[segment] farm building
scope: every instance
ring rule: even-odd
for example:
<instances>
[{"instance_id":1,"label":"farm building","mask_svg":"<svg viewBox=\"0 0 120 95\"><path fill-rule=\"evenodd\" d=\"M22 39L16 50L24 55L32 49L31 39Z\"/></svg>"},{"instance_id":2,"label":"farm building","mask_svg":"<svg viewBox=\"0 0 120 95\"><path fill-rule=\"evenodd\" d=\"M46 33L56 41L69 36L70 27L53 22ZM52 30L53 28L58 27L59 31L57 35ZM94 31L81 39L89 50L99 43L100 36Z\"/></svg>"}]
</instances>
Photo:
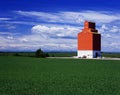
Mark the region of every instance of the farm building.
<instances>
[{"instance_id":1,"label":"farm building","mask_svg":"<svg viewBox=\"0 0 120 95\"><path fill-rule=\"evenodd\" d=\"M82 32L78 33L78 48L77 57L82 58L94 58L101 57L101 37L100 32L99 34L97 29L96 31L96 27L94 22L90 22L86 21L84 23L84 30L83 28Z\"/></svg>"}]
</instances>

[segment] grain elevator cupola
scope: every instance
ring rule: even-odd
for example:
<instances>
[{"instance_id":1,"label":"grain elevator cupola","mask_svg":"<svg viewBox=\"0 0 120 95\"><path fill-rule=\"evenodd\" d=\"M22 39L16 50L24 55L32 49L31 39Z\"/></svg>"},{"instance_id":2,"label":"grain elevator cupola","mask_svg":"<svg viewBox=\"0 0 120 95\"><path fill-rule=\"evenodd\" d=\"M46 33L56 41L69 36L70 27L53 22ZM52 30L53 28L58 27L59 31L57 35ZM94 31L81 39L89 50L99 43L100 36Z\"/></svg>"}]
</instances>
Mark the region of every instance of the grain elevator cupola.
<instances>
[{"instance_id":1,"label":"grain elevator cupola","mask_svg":"<svg viewBox=\"0 0 120 95\"><path fill-rule=\"evenodd\" d=\"M82 32L78 33L78 48L77 57L84 58L94 58L101 57L101 37L100 32L99 34L97 29L96 31L96 27L94 22L90 22L86 21L84 23L84 30L83 28Z\"/></svg>"}]
</instances>

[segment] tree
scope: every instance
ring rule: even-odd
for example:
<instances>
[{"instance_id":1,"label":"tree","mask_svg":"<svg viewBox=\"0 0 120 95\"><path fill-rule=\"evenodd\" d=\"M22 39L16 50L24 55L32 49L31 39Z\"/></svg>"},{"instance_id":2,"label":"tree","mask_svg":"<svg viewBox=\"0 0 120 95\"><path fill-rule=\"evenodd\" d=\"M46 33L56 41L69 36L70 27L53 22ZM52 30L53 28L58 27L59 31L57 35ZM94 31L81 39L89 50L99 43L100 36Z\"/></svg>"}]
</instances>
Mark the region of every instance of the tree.
<instances>
[{"instance_id":1,"label":"tree","mask_svg":"<svg viewBox=\"0 0 120 95\"><path fill-rule=\"evenodd\" d=\"M20 54L19 53L15 53L14 56L20 56Z\"/></svg>"},{"instance_id":2,"label":"tree","mask_svg":"<svg viewBox=\"0 0 120 95\"><path fill-rule=\"evenodd\" d=\"M37 51L36 49L35 56L41 58L45 58L45 54L41 49L38 49Z\"/></svg>"},{"instance_id":3,"label":"tree","mask_svg":"<svg viewBox=\"0 0 120 95\"><path fill-rule=\"evenodd\" d=\"M47 53L44 55L47 57L49 57L49 54Z\"/></svg>"}]
</instances>

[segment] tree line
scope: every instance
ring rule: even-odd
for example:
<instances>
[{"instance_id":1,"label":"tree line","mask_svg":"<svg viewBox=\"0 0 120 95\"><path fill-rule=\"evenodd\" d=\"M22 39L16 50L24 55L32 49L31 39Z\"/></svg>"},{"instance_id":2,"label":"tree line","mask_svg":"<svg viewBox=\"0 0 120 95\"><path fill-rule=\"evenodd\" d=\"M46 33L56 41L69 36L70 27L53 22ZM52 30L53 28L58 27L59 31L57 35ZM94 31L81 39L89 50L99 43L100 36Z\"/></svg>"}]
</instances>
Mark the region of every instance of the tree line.
<instances>
[{"instance_id":1,"label":"tree line","mask_svg":"<svg viewBox=\"0 0 120 95\"><path fill-rule=\"evenodd\" d=\"M0 52L0 56L23 56L30 57L43 58L49 57L49 54L45 52L40 48L41 49L38 49L34 52Z\"/></svg>"}]
</instances>

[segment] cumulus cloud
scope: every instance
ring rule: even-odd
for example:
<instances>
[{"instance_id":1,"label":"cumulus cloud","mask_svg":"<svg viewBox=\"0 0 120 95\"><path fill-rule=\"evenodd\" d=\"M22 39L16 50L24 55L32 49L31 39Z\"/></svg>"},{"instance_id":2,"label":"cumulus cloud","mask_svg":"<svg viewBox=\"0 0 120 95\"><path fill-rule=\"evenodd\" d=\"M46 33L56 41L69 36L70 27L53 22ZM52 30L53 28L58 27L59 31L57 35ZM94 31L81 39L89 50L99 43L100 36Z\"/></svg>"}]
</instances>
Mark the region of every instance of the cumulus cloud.
<instances>
[{"instance_id":1,"label":"cumulus cloud","mask_svg":"<svg viewBox=\"0 0 120 95\"><path fill-rule=\"evenodd\" d=\"M81 30L80 27L67 26L57 25L36 25L32 27L32 33L40 34L42 36L48 38L66 38L64 37L69 38L76 38L77 37L77 33Z\"/></svg>"},{"instance_id":2,"label":"cumulus cloud","mask_svg":"<svg viewBox=\"0 0 120 95\"><path fill-rule=\"evenodd\" d=\"M76 44L77 42L76 37L77 39L77 34L80 30L80 27L66 26L64 24L63 28L61 25L52 25L48 24L50 25L36 25L31 28L31 34L27 35L19 36L15 35L17 36L7 36L9 35L2 37L4 36L0 36L3 38L1 38L3 43L1 43L1 47L0 49L6 49L2 47L11 48L17 48L17 50L35 50L39 48L43 48L41 49L48 51L46 50L53 51L72 51L76 50L77 45Z\"/></svg>"},{"instance_id":3,"label":"cumulus cloud","mask_svg":"<svg viewBox=\"0 0 120 95\"><path fill-rule=\"evenodd\" d=\"M17 50L21 50L19 51L25 50L29 51L30 50L35 50L39 48L41 48L46 51L48 50L51 51L73 51L77 50L77 33L81 31L81 27L72 26L64 25L65 26L59 25L43 24L41 25L36 25L31 28L31 34L27 35L19 36L15 35L7 36L9 35L9 32L7 33L8 35L2 36L0 36L0 41L1 39L0 45L1 43L0 49L2 50L14 48L14 51L17 47ZM119 40L119 35L116 35L116 32L108 31L108 30L113 28L106 25L103 25L97 30L104 29L105 32L101 31L103 30L99 31L102 33L102 50L105 51L109 50L112 51L116 51L113 49L119 50L119 45L120 47Z\"/></svg>"},{"instance_id":4,"label":"cumulus cloud","mask_svg":"<svg viewBox=\"0 0 120 95\"><path fill-rule=\"evenodd\" d=\"M98 31L102 34L102 51L108 51L106 50L113 51L120 51L120 46L119 42L120 30L119 28L120 26L118 22L120 19L120 14L115 12L95 11L86 11L72 12L68 11L56 12L47 12L27 11L15 11L18 15L22 15L24 19L24 21L15 21L11 22L7 21L6 23L17 24L31 25L30 29L28 30L31 30L29 34L19 35L20 34L11 35L14 33L4 32L0 32L0 41L1 39L0 46L0 50L10 49L25 50L35 50L39 48L42 48L43 50L56 51L73 51L77 50L77 33L81 31L83 27L83 23L85 20L97 22L96 23ZM26 22L24 17L28 18L27 19ZM34 20L35 20L34 23L33 20Z\"/></svg>"}]
</instances>

